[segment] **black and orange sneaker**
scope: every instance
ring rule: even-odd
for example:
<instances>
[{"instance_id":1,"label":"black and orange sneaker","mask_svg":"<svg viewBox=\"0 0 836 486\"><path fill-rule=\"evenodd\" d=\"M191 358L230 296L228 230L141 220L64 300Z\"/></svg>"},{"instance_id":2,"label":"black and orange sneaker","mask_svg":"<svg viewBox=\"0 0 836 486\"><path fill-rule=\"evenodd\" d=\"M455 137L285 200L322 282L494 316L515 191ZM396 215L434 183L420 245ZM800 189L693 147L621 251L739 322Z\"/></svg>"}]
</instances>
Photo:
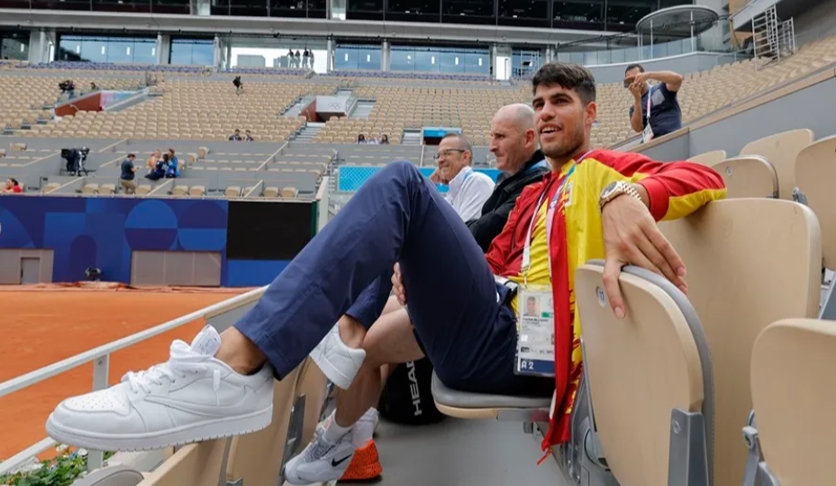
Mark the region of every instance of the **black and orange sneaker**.
<instances>
[{"instance_id":1,"label":"black and orange sneaker","mask_svg":"<svg viewBox=\"0 0 836 486\"><path fill-rule=\"evenodd\" d=\"M340 481L362 481L375 479L381 476L382 472L382 468L379 458L379 454L374 441L372 439L364 446L356 450L348 468L340 479Z\"/></svg>"}]
</instances>

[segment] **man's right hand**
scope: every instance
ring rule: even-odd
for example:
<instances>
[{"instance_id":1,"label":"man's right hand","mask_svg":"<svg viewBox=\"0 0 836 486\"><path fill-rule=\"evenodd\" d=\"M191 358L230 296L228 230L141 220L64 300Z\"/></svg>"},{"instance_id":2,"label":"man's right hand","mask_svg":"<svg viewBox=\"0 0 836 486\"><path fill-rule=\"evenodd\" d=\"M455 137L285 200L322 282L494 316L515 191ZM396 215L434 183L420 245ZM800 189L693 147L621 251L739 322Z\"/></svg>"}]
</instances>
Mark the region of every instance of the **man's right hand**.
<instances>
[{"instance_id":1,"label":"man's right hand","mask_svg":"<svg viewBox=\"0 0 836 486\"><path fill-rule=\"evenodd\" d=\"M396 297L399 303L403 306L407 305L405 288L403 284L403 278L400 269L399 264L395 263L394 267L394 271L393 275L391 279L393 286L393 290Z\"/></svg>"},{"instance_id":2,"label":"man's right hand","mask_svg":"<svg viewBox=\"0 0 836 486\"><path fill-rule=\"evenodd\" d=\"M440 170L437 167L434 172L429 177L431 181L435 184L442 184L447 185L448 182L442 177Z\"/></svg>"},{"instance_id":3,"label":"man's right hand","mask_svg":"<svg viewBox=\"0 0 836 486\"><path fill-rule=\"evenodd\" d=\"M633 81L629 86L629 90L633 96L637 99L641 99L642 96L643 84L642 82L637 82Z\"/></svg>"}]
</instances>

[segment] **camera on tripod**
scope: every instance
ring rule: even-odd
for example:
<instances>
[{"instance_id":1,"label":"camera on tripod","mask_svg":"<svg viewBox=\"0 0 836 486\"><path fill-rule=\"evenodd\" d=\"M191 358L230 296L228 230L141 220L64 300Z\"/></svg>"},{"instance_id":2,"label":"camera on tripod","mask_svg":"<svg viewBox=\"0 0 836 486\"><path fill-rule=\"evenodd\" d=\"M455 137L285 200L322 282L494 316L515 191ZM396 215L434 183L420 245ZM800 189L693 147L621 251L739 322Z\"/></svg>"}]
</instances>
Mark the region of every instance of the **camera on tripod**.
<instances>
[{"instance_id":1,"label":"camera on tripod","mask_svg":"<svg viewBox=\"0 0 836 486\"><path fill-rule=\"evenodd\" d=\"M66 169L70 176L79 176L83 173L89 176L89 172L85 168L84 164L87 159L90 149L86 147L79 148L65 148L61 149L61 156L66 162Z\"/></svg>"}]
</instances>

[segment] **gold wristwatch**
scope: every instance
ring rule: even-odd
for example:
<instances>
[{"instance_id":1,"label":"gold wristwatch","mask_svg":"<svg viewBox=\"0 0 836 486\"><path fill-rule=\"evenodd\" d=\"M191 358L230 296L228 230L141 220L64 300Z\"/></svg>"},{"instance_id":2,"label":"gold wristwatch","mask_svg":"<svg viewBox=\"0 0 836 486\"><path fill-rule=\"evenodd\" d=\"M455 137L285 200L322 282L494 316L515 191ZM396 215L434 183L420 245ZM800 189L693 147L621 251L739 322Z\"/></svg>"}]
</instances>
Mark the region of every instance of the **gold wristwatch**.
<instances>
[{"instance_id":1,"label":"gold wristwatch","mask_svg":"<svg viewBox=\"0 0 836 486\"><path fill-rule=\"evenodd\" d=\"M626 194L640 201L641 201L641 197L637 190L628 183L623 181L617 181L609 184L603 189L599 199L599 208L602 210L605 205L617 197L623 194Z\"/></svg>"}]
</instances>

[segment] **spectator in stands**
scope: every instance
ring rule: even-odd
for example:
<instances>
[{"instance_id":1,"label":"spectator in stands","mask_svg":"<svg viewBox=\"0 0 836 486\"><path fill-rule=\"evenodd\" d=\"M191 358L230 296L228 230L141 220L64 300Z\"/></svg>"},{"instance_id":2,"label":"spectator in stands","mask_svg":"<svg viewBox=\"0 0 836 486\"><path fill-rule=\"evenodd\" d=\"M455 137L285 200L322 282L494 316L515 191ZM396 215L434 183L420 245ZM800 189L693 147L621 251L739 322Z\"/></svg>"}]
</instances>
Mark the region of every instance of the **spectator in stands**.
<instances>
[{"instance_id":1,"label":"spectator in stands","mask_svg":"<svg viewBox=\"0 0 836 486\"><path fill-rule=\"evenodd\" d=\"M136 157L134 153L129 153L125 160L121 164L120 184L126 194L134 194L136 190L135 175L137 168L134 163Z\"/></svg>"},{"instance_id":2,"label":"spectator in stands","mask_svg":"<svg viewBox=\"0 0 836 486\"><path fill-rule=\"evenodd\" d=\"M242 141L242 138L240 134L240 130L239 129L235 129L234 134L229 137L229 141Z\"/></svg>"},{"instance_id":3,"label":"spectator in stands","mask_svg":"<svg viewBox=\"0 0 836 486\"><path fill-rule=\"evenodd\" d=\"M482 206L492 193L494 186L493 180L485 174L473 171L470 166L472 162L472 146L468 139L463 135L455 133L448 133L442 139L438 147L437 155L433 157L437 164L437 168L429 178L433 183L446 185L449 189L446 198L463 220L468 221L479 217Z\"/></svg>"},{"instance_id":4,"label":"spectator in stands","mask_svg":"<svg viewBox=\"0 0 836 486\"><path fill-rule=\"evenodd\" d=\"M387 134L383 134L379 143L385 145L386 145L390 144L388 135Z\"/></svg>"},{"instance_id":5,"label":"spectator in stands","mask_svg":"<svg viewBox=\"0 0 836 486\"><path fill-rule=\"evenodd\" d=\"M288 67L291 68L295 67L295 61L294 54L292 50L293 49L289 49L287 56L288 60Z\"/></svg>"},{"instance_id":6,"label":"spectator in stands","mask_svg":"<svg viewBox=\"0 0 836 486\"><path fill-rule=\"evenodd\" d=\"M519 104L512 104L498 110L491 122L491 142L490 149L496 158L495 166L501 173L497 179L496 187L490 197L482 208L482 215L479 219L468 221L467 224L483 251L487 252L491 242L502 230L517 199L525 187L540 180L550 170L542 152L538 148L534 111L530 106Z\"/></svg>"},{"instance_id":7,"label":"spectator in stands","mask_svg":"<svg viewBox=\"0 0 836 486\"><path fill-rule=\"evenodd\" d=\"M175 154L175 150L171 148L168 151L168 164L165 176L167 178L175 178L180 177L179 161Z\"/></svg>"},{"instance_id":8,"label":"spectator in stands","mask_svg":"<svg viewBox=\"0 0 836 486\"><path fill-rule=\"evenodd\" d=\"M155 152L151 155L147 161L147 167L149 171L153 171L156 167L158 161L162 159L161 150L155 150Z\"/></svg>"},{"instance_id":9,"label":"spectator in stands","mask_svg":"<svg viewBox=\"0 0 836 486\"><path fill-rule=\"evenodd\" d=\"M358 144L366 144L368 143L366 139L364 134L360 133L362 134L358 134L357 141Z\"/></svg>"},{"instance_id":10,"label":"spectator in stands","mask_svg":"<svg viewBox=\"0 0 836 486\"><path fill-rule=\"evenodd\" d=\"M157 159L155 166L152 171L148 173L145 177L150 180L155 181L161 179L165 177L168 170L168 168L170 157L169 153L165 153L162 157Z\"/></svg>"},{"instance_id":11,"label":"spectator in stands","mask_svg":"<svg viewBox=\"0 0 836 486\"><path fill-rule=\"evenodd\" d=\"M300 51L297 50L294 55L295 63L297 68L301 68L302 66L301 61L302 63Z\"/></svg>"},{"instance_id":12,"label":"spectator in stands","mask_svg":"<svg viewBox=\"0 0 836 486\"><path fill-rule=\"evenodd\" d=\"M22 188L19 184L19 182L14 178L9 177L6 182L5 187L1 192L6 193L23 193Z\"/></svg>"},{"instance_id":13,"label":"spectator in stands","mask_svg":"<svg viewBox=\"0 0 836 486\"><path fill-rule=\"evenodd\" d=\"M90 90L91 92L95 92L95 91L99 90L99 88L95 82L91 82L90 85Z\"/></svg>"},{"instance_id":14,"label":"spectator in stands","mask_svg":"<svg viewBox=\"0 0 836 486\"><path fill-rule=\"evenodd\" d=\"M309 65L310 53L307 48L305 48L303 54L303 67L308 69Z\"/></svg>"},{"instance_id":15,"label":"spectator in stands","mask_svg":"<svg viewBox=\"0 0 836 486\"><path fill-rule=\"evenodd\" d=\"M642 138L645 143L653 139L680 129L682 125L682 114L677 95L683 81L683 76L672 71L646 72L640 64L632 64L626 69L624 84L630 91L634 98L634 105L630 109L630 118L632 129L643 134ZM658 81L657 85L649 85L648 80Z\"/></svg>"},{"instance_id":16,"label":"spectator in stands","mask_svg":"<svg viewBox=\"0 0 836 486\"><path fill-rule=\"evenodd\" d=\"M240 95L243 91L243 84L241 80L241 76L236 76L233 81L233 85L235 86L236 91L236 95Z\"/></svg>"},{"instance_id":17,"label":"spectator in stands","mask_svg":"<svg viewBox=\"0 0 836 486\"><path fill-rule=\"evenodd\" d=\"M244 141L249 142L253 142L254 140L254 138L253 138L250 130L246 130L245 133Z\"/></svg>"},{"instance_id":18,"label":"spectator in stands","mask_svg":"<svg viewBox=\"0 0 836 486\"><path fill-rule=\"evenodd\" d=\"M113 450L137 444L127 438L141 434L142 448L154 448L216 436L228 436L267 426L272 413L274 376L285 377L311 354L327 377L345 389L359 373L370 373L383 363L409 361L422 351L434 365L437 376L450 387L476 393L553 395L556 406L545 445L561 444L568 436L569 414L581 369L578 343L580 324L571 304L573 270L590 259L605 257L605 291L614 314L622 319L626 312L617 280L623 265L634 264L664 275L685 292L685 265L654 222L682 217L725 194L722 177L707 166L685 162L655 162L642 155L590 149L591 124L597 115L594 77L581 66L548 63L532 79L539 142L552 170L542 181L525 189L503 230L485 256L462 221L412 162L393 162L376 173L273 281L257 305L221 335L208 325L190 345L174 342L171 360L144 373L129 373L122 384L62 402L50 416L46 427L51 436L65 444L81 443L93 450ZM551 288L555 309L555 379L514 374L517 331L516 302L511 288L495 281L495 275ZM286 467L287 479L295 485L339 478L356 448L349 428L366 409L359 407L348 415L328 420L308 447ZM407 304L414 328L387 330L381 321L368 332L358 320L344 316L351 332L344 334L334 324L353 303L357 311L377 321L393 288L400 303ZM367 341L379 326L390 344L374 350ZM530 248L531 264L523 271L520 255ZM179 379L177 394L170 394L166 379ZM175 414L178 421L148 420ZM129 399L131 414L121 411ZM245 402L233 398L247 394Z\"/></svg>"}]
</instances>

